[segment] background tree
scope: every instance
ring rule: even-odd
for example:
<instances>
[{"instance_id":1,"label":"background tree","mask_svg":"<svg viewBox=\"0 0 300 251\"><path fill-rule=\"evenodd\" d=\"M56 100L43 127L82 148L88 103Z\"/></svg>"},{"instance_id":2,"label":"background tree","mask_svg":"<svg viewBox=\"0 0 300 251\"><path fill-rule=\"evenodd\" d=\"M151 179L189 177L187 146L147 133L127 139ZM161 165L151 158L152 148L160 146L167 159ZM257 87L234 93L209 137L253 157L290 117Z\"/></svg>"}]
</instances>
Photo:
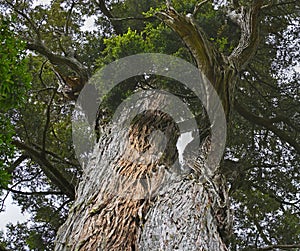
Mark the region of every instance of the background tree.
<instances>
[{"instance_id":1,"label":"background tree","mask_svg":"<svg viewBox=\"0 0 300 251\"><path fill-rule=\"evenodd\" d=\"M244 250L282 248L296 249L299 242L299 100L299 73L295 70L299 57L297 50L299 32L297 28L299 5L298 1L220 1L213 4L209 1L172 1L172 7L160 1L128 1L123 2L97 1L52 1L51 6L33 5L31 1L3 1L3 6L10 14L15 13L18 17L15 27L16 34L27 42L27 48L37 53L30 56L29 66L32 77L32 86L27 96L28 105L24 108L19 108L8 114L14 125L15 135L13 143L17 149L13 163L9 167L12 172L12 183L6 189L15 193L14 197L24 209L32 211L36 225L29 230L22 243L8 245L13 249L28 245L32 249L51 250L54 235L66 215L67 203L74 199L76 180L82 174L71 147L70 120L74 100L95 69L118 58L141 52L159 52L179 56L193 63L203 70L216 88L222 100L230 122L226 151L220 171L226 176L234 217L233 224L234 234L228 242L232 250ZM162 88L180 96L195 113L197 120L203 119L199 102L194 100L190 92L166 79L153 78L148 81L141 79L130 80L116 88L103 106L108 105L108 119L120 102L134 91L143 88ZM157 241L149 237L152 220L142 226L137 220L136 229L143 229L140 244L149 249L157 247ZM68 222L76 225L80 212L88 209L86 203L79 206L78 201L88 202L80 194L84 183L79 186L77 198ZM121 230L128 234L127 242L123 239L116 240L117 234L109 239L108 245L130 245L138 238L137 232L129 232L124 225ZM81 31L84 15L96 15L97 31ZM172 185L181 187L183 196L194 192L190 188L197 177L188 182L182 179ZM163 218L163 214L153 214L152 208L167 209L163 199L152 198L155 203L150 209L150 216ZM87 242L75 242L85 249L94 244L92 240L86 240L86 235L80 237ZM87 217L91 222L105 213L103 208ZM24 226L11 227L11 232L26 232ZM166 197L172 200L181 194L167 193ZM177 238L167 244L175 250ZM213 60L214 64L203 58L203 52ZM111 217L116 223L119 219L117 214ZM47 236L43 235L44 229L50 229ZM222 233L222 242L226 241L227 237ZM228 65L228 71L219 67ZM59 241L65 241L61 233ZM150 206L144 205L145 213ZM223 58L232 63L227 65ZM103 140L100 148L106 146ZM138 218L132 210L131 215ZM103 199L104 208L108 207ZM186 36L186 31L193 36ZM228 91L231 98L227 99ZM205 45L205 51L200 45Z\"/></svg>"}]
</instances>

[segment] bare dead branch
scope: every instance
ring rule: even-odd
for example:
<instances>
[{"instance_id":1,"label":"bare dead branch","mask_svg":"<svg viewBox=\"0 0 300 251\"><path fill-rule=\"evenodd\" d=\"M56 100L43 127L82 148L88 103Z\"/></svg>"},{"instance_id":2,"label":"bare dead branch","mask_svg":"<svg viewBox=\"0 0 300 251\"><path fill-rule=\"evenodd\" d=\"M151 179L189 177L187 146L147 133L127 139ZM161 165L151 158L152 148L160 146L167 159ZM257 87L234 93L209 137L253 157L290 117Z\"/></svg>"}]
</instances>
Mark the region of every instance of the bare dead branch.
<instances>
[{"instance_id":1,"label":"bare dead branch","mask_svg":"<svg viewBox=\"0 0 300 251\"><path fill-rule=\"evenodd\" d=\"M87 68L76 59L74 57L64 56L59 55L54 53L50 50L42 43L38 41L34 41L32 42L28 42L27 45L27 49L32 50L39 53L47 58L52 64L60 66L65 66L65 65L69 67L77 73L80 77L82 82L85 83L89 78L89 72Z\"/></svg>"},{"instance_id":2,"label":"bare dead branch","mask_svg":"<svg viewBox=\"0 0 300 251\"><path fill-rule=\"evenodd\" d=\"M193 15L194 16L196 16L199 11L203 5L210 1L211 0L205 0L203 1L202 1L196 4L194 8Z\"/></svg>"},{"instance_id":3,"label":"bare dead branch","mask_svg":"<svg viewBox=\"0 0 300 251\"><path fill-rule=\"evenodd\" d=\"M251 58L255 55L259 42L259 30L260 22L259 15L264 2L263 0L254 0L250 7L242 6L237 9L231 10L228 14L229 18L239 26L241 31L241 35L239 43L237 47L233 51L229 57L229 60L233 62L236 67L239 71L245 68L245 67L249 62Z\"/></svg>"}]
</instances>

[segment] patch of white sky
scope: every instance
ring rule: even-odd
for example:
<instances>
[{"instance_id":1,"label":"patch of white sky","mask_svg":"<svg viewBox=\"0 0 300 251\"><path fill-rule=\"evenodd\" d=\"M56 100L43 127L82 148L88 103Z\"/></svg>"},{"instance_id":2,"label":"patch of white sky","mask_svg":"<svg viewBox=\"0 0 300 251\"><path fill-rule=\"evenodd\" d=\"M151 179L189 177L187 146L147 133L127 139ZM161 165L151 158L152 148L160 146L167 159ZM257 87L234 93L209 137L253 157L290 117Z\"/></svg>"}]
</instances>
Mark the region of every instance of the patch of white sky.
<instances>
[{"instance_id":1,"label":"patch of white sky","mask_svg":"<svg viewBox=\"0 0 300 251\"><path fill-rule=\"evenodd\" d=\"M95 22L96 17L95 15L87 16L89 15L84 15L83 17L84 21L84 25L81 28L82 31L92 31L96 29ZM46 7L48 5L50 5L52 0L37 0L33 1L33 7L34 7L38 5L44 5Z\"/></svg>"},{"instance_id":2,"label":"patch of white sky","mask_svg":"<svg viewBox=\"0 0 300 251\"><path fill-rule=\"evenodd\" d=\"M14 202L11 196L12 195L8 195L5 201L5 208L4 206L5 211L1 212L0 215L0 231L1 231L5 233L6 231L6 225L10 223L15 224L24 222L30 218L30 214L25 212L23 213L21 212L21 208Z\"/></svg>"}]
</instances>

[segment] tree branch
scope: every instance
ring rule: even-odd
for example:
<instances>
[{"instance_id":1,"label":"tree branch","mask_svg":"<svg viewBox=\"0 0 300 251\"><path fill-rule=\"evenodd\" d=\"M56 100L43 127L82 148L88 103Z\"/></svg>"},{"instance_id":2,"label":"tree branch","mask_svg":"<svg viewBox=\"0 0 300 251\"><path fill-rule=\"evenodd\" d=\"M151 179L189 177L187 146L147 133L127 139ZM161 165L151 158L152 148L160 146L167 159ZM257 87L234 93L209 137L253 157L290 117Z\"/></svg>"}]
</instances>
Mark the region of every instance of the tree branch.
<instances>
[{"instance_id":1,"label":"tree branch","mask_svg":"<svg viewBox=\"0 0 300 251\"><path fill-rule=\"evenodd\" d=\"M214 87L219 96L219 97L222 102L223 108L227 118L229 118L231 104L237 76L237 72L233 65L229 62L225 56L216 49L214 45L207 37L204 31L196 23L191 13L184 16L180 14L173 8L169 7L166 11L162 11L155 14L158 18L164 22L179 35L193 56L201 73L203 73Z\"/></svg>"},{"instance_id":2,"label":"tree branch","mask_svg":"<svg viewBox=\"0 0 300 251\"><path fill-rule=\"evenodd\" d=\"M7 0L4 1L12 8L13 12L14 11L19 15L25 19L29 24L32 28L35 33L36 33L37 37L38 40L42 39L41 38L40 32L38 28L28 15L22 11L21 11L11 2Z\"/></svg>"},{"instance_id":3,"label":"tree branch","mask_svg":"<svg viewBox=\"0 0 300 251\"><path fill-rule=\"evenodd\" d=\"M186 45L191 52L195 59L199 68L209 79L214 84L214 80L215 74L219 74L214 71L217 65L221 65L224 60L218 51L214 48L213 44L209 41L204 31L198 26L196 24L191 14L186 15L188 16L183 16L177 12L174 8L171 7L165 11L162 11L155 14L158 18L164 22L172 29L177 33Z\"/></svg>"},{"instance_id":4,"label":"tree branch","mask_svg":"<svg viewBox=\"0 0 300 251\"><path fill-rule=\"evenodd\" d=\"M45 149L45 153L49 155L55 159L57 159L52 161L63 163L71 166L76 167L80 169L80 164L78 163L74 163L65 159L64 159L60 156L53 152L46 150ZM42 151L42 147L37 144L33 143L31 144L39 150Z\"/></svg>"},{"instance_id":5,"label":"tree branch","mask_svg":"<svg viewBox=\"0 0 300 251\"><path fill-rule=\"evenodd\" d=\"M121 24L117 23L117 19L116 21L115 18L108 9L105 3L105 0L97 0L96 3L102 13L110 20L112 25L115 30L116 33L118 34L122 34L122 30L120 25Z\"/></svg>"},{"instance_id":6,"label":"tree branch","mask_svg":"<svg viewBox=\"0 0 300 251\"><path fill-rule=\"evenodd\" d=\"M39 192L35 191L31 192L27 192L11 189L13 188L3 188L6 190L10 192L17 193L15 194L28 195L63 195L64 193L60 191L41 191Z\"/></svg>"},{"instance_id":7,"label":"tree branch","mask_svg":"<svg viewBox=\"0 0 300 251\"><path fill-rule=\"evenodd\" d=\"M46 47L43 43L38 41L33 41L35 42L28 42L27 45L27 49L32 50L39 53L47 58L52 64L60 66L65 66L65 65L69 67L73 70L79 75L83 85L88 81L89 77L89 72L87 68L76 59L73 57L66 57L59 55L55 54Z\"/></svg>"},{"instance_id":8,"label":"tree branch","mask_svg":"<svg viewBox=\"0 0 300 251\"><path fill-rule=\"evenodd\" d=\"M120 17L116 17L110 19L112 20L119 21L124 21L137 20L148 21L146 20L151 21L156 20L156 18L152 16L148 16L150 17L122 17L124 18Z\"/></svg>"},{"instance_id":9,"label":"tree branch","mask_svg":"<svg viewBox=\"0 0 300 251\"><path fill-rule=\"evenodd\" d=\"M273 245L262 248L258 248L259 251L275 250L276 249L287 249L300 248L300 244L294 244L290 245Z\"/></svg>"},{"instance_id":10,"label":"tree branch","mask_svg":"<svg viewBox=\"0 0 300 251\"><path fill-rule=\"evenodd\" d=\"M74 199L75 197L75 191L76 181L74 181L70 177L69 173L63 170L59 170L57 167L52 165L41 153L37 151L33 148L17 140L13 140L13 144L19 148L20 149L25 151L32 159L38 163L40 167L48 178L63 192L71 198Z\"/></svg>"},{"instance_id":11,"label":"tree branch","mask_svg":"<svg viewBox=\"0 0 300 251\"><path fill-rule=\"evenodd\" d=\"M21 156L16 159L8 169L6 169L7 172L11 174L15 169L16 168L25 160L29 157L28 156L24 154L21 155Z\"/></svg>"},{"instance_id":12,"label":"tree branch","mask_svg":"<svg viewBox=\"0 0 300 251\"><path fill-rule=\"evenodd\" d=\"M274 0L272 3L264 5L263 7L262 5L262 9L268 9L274 7L287 5L292 4L294 4L298 2L298 0L294 0L296 1L283 2L277 3L276 4Z\"/></svg>"},{"instance_id":13,"label":"tree branch","mask_svg":"<svg viewBox=\"0 0 300 251\"><path fill-rule=\"evenodd\" d=\"M47 105L46 114L46 120L43 133L42 144L42 153L41 153L44 158L45 156L46 152L46 143L47 133L49 126L50 122L51 110L51 106L53 102L55 96L57 92L57 90L53 90L53 93L50 99L50 100Z\"/></svg>"},{"instance_id":14,"label":"tree branch","mask_svg":"<svg viewBox=\"0 0 300 251\"><path fill-rule=\"evenodd\" d=\"M74 8L76 4L75 0L74 2L73 0L70 8L68 11L65 24L64 28L64 32L67 37L69 34L69 25L71 18L72 13Z\"/></svg>"},{"instance_id":15,"label":"tree branch","mask_svg":"<svg viewBox=\"0 0 300 251\"><path fill-rule=\"evenodd\" d=\"M263 229L260 225L255 215L252 215L252 217L254 224L256 227L259 233L264 241L265 242L268 244L271 244L270 240L269 240L265 234L264 235Z\"/></svg>"},{"instance_id":16,"label":"tree branch","mask_svg":"<svg viewBox=\"0 0 300 251\"><path fill-rule=\"evenodd\" d=\"M271 131L276 135L282 140L288 143L299 153L300 153L300 145L291 137L275 126L273 125L272 120L273 119L270 120L257 116L248 111L241 105L236 101L235 100L234 106L235 110L243 117L247 120L254 124L260 125Z\"/></svg>"},{"instance_id":17,"label":"tree branch","mask_svg":"<svg viewBox=\"0 0 300 251\"><path fill-rule=\"evenodd\" d=\"M210 1L211 0L204 0L200 2L195 5L193 13L193 16L196 16L199 11L203 5Z\"/></svg>"},{"instance_id":18,"label":"tree branch","mask_svg":"<svg viewBox=\"0 0 300 251\"><path fill-rule=\"evenodd\" d=\"M229 57L229 60L233 62L236 67L239 71L244 69L250 60L255 54L259 43L259 25L260 21L259 17L260 11L263 5L264 0L253 0L252 5L249 7L242 6L237 9L232 10L228 12L229 18L239 26L241 31L241 35L239 43L237 47L233 51Z\"/></svg>"}]
</instances>

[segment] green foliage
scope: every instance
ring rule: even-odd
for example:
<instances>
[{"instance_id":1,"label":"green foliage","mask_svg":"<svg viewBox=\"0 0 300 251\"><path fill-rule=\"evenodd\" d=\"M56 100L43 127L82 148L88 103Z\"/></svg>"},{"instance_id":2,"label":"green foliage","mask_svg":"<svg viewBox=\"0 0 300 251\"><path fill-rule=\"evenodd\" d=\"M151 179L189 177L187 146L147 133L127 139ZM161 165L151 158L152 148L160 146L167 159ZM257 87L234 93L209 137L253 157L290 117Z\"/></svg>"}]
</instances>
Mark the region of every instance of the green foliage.
<instances>
[{"instance_id":1,"label":"green foliage","mask_svg":"<svg viewBox=\"0 0 300 251\"><path fill-rule=\"evenodd\" d=\"M28 62L25 58L25 43L21 40L17 39L14 33L11 20L9 20L3 17L0 17L0 40L1 44L0 51L1 58L0 71L0 77L1 81L0 90L0 102L1 112L4 112L8 110L24 103L24 94L26 90L30 87L30 76L28 73L28 68L27 64Z\"/></svg>"},{"instance_id":2,"label":"green foliage","mask_svg":"<svg viewBox=\"0 0 300 251\"><path fill-rule=\"evenodd\" d=\"M30 85L30 76L28 72L28 62L25 57L25 43L21 40L16 38L11 20L0 16L0 41L1 45L0 50L0 114L0 187L6 187L8 183L10 176L5 170L5 168L10 162L14 154L14 147L11 142L12 138L14 135L14 129L9 113L12 109L16 109L24 104L24 96Z\"/></svg>"},{"instance_id":3,"label":"green foliage","mask_svg":"<svg viewBox=\"0 0 300 251\"><path fill-rule=\"evenodd\" d=\"M30 226L29 221L24 223L18 223L15 225L9 224L7 227L7 232L6 237L0 237L4 246L9 250L28 251L26 250L39 251L49 251L53 250L53 229L49 228L50 227L45 225L41 225L34 227Z\"/></svg>"},{"instance_id":4,"label":"green foliage","mask_svg":"<svg viewBox=\"0 0 300 251\"><path fill-rule=\"evenodd\" d=\"M104 43L106 47L103 52L105 56L100 62L103 60L105 62L111 62L119 58L125 57L131 55L144 52L148 52L153 50L153 45L152 45L150 40L148 39L144 40L142 36L143 35L138 34L137 31L132 31L129 27L127 33L110 38L106 39L104 39ZM101 66L101 63L98 65Z\"/></svg>"}]
</instances>

